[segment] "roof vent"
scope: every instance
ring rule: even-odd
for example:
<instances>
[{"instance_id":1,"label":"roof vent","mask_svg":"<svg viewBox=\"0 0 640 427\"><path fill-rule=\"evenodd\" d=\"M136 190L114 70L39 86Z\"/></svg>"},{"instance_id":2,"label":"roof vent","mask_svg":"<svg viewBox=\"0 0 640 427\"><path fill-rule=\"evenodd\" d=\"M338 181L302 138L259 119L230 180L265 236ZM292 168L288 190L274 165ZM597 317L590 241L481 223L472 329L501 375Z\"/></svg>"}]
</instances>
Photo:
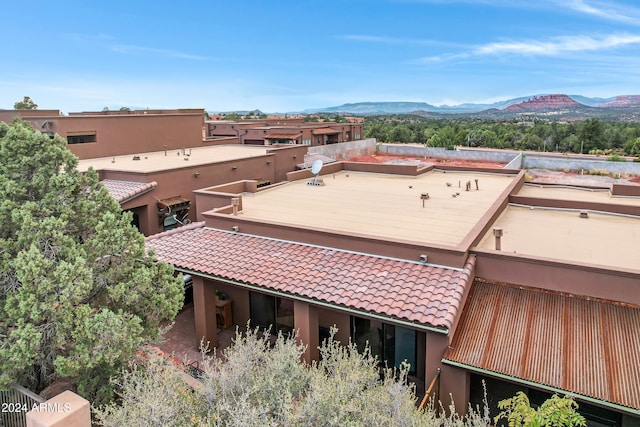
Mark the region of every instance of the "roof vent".
<instances>
[{"instance_id":1,"label":"roof vent","mask_svg":"<svg viewBox=\"0 0 640 427\"><path fill-rule=\"evenodd\" d=\"M429 199L429 193L421 193L421 195L420 197L422 201L422 205L424 209L425 206L425 200Z\"/></svg>"},{"instance_id":2,"label":"roof vent","mask_svg":"<svg viewBox=\"0 0 640 427\"><path fill-rule=\"evenodd\" d=\"M234 216L237 215L238 215L238 208L240 201L240 199L235 197L233 198L231 198L232 211Z\"/></svg>"},{"instance_id":3,"label":"roof vent","mask_svg":"<svg viewBox=\"0 0 640 427\"><path fill-rule=\"evenodd\" d=\"M584 218L587 219L588 217L588 211L586 210L581 210L579 216L580 218Z\"/></svg>"},{"instance_id":4,"label":"roof vent","mask_svg":"<svg viewBox=\"0 0 640 427\"><path fill-rule=\"evenodd\" d=\"M136 155L134 157L133 155L133 160L138 161L136 160L140 160L140 156Z\"/></svg>"},{"instance_id":5,"label":"roof vent","mask_svg":"<svg viewBox=\"0 0 640 427\"><path fill-rule=\"evenodd\" d=\"M494 228L493 229L493 234L495 237L495 249L499 251L501 250L501 237L503 236L503 232L502 228L496 227Z\"/></svg>"}]
</instances>

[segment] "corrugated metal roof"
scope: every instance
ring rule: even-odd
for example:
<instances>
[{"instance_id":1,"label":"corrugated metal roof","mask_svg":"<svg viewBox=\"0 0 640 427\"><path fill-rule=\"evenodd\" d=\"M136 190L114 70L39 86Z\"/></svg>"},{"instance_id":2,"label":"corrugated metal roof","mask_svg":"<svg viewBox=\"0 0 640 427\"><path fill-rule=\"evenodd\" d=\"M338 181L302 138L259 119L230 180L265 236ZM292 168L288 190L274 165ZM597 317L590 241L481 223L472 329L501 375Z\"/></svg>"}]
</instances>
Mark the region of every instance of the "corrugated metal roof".
<instances>
[{"instance_id":1,"label":"corrugated metal roof","mask_svg":"<svg viewBox=\"0 0 640 427\"><path fill-rule=\"evenodd\" d=\"M476 280L473 284L451 346L445 354L444 360L501 374L630 408L640 409L640 307L535 289L519 287Z\"/></svg>"},{"instance_id":2,"label":"corrugated metal roof","mask_svg":"<svg viewBox=\"0 0 640 427\"><path fill-rule=\"evenodd\" d=\"M329 248L207 228L200 222L146 238L147 248L154 250L158 259L187 270L279 292L341 306L374 313L393 319L434 327L446 332L451 328L475 265L475 258L471 257L462 270Z\"/></svg>"},{"instance_id":3,"label":"corrugated metal roof","mask_svg":"<svg viewBox=\"0 0 640 427\"><path fill-rule=\"evenodd\" d=\"M268 139L295 139L301 136L302 135L301 133L293 134L285 134L271 133L273 134L268 134L263 138Z\"/></svg>"},{"instance_id":4,"label":"corrugated metal roof","mask_svg":"<svg viewBox=\"0 0 640 427\"><path fill-rule=\"evenodd\" d=\"M314 129L313 128L312 133L316 135L329 134L336 134L340 133L340 131L327 127L323 128L320 128Z\"/></svg>"}]
</instances>

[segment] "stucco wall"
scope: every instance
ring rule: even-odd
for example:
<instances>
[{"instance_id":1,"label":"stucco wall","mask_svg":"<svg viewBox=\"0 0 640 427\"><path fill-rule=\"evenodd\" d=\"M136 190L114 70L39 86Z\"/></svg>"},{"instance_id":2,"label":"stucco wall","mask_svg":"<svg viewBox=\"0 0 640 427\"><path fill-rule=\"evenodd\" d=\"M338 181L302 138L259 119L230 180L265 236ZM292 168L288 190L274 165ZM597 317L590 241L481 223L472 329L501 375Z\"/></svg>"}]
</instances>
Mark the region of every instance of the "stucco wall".
<instances>
[{"instance_id":1,"label":"stucco wall","mask_svg":"<svg viewBox=\"0 0 640 427\"><path fill-rule=\"evenodd\" d=\"M547 169L580 171L584 170L585 175L590 171L601 170L605 170L611 173L640 174L640 162L620 162L608 161L605 159L595 160L587 158L554 157L539 156L528 154L524 156L522 164L523 168L530 169L536 168Z\"/></svg>"},{"instance_id":2,"label":"stucco wall","mask_svg":"<svg viewBox=\"0 0 640 427\"><path fill-rule=\"evenodd\" d=\"M333 158L337 160L343 160L351 156L370 154L375 153L376 147L376 140L372 138L360 140L327 145L309 147L308 153L309 155L318 154Z\"/></svg>"},{"instance_id":3,"label":"stucco wall","mask_svg":"<svg viewBox=\"0 0 640 427\"><path fill-rule=\"evenodd\" d=\"M446 159L466 160L485 161L510 163L518 157L519 153L509 151L485 150L450 150L440 147L426 147L418 145L400 144L380 144L378 150L379 153L383 154L407 156L428 157Z\"/></svg>"}]
</instances>

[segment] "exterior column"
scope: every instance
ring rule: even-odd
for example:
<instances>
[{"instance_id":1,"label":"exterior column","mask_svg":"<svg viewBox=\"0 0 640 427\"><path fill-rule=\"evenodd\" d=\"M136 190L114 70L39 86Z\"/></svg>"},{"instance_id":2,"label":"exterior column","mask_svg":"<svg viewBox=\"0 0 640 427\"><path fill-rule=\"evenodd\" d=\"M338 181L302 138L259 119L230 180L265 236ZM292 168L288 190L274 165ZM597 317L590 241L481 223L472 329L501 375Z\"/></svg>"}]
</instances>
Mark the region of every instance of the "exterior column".
<instances>
[{"instance_id":1,"label":"exterior column","mask_svg":"<svg viewBox=\"0 0 640 427\"><path fill-rule=\"evenodd\" d=\"M204 343L209 343L209 349L217 346L216 302L216 290L212 283L205 283L202 277L194 275L192 278L193 282L193 294L196 346L200 346L201 339L204 337Z\"/></svg>"},{"instance_id":2,"label":"exterior column","mask_svg":"<svg viewBox=\"0 0 640 427\"><path fill-rule=\"evenodd\" d=\"M319 356L318 346L319 344L319 329L317 308L305 302L298 301L294 301L294 328L298 330L299 334L299 340L308 346L302 357L307 364L314 360L318 360Z\"/></svg>"}]
</instances>

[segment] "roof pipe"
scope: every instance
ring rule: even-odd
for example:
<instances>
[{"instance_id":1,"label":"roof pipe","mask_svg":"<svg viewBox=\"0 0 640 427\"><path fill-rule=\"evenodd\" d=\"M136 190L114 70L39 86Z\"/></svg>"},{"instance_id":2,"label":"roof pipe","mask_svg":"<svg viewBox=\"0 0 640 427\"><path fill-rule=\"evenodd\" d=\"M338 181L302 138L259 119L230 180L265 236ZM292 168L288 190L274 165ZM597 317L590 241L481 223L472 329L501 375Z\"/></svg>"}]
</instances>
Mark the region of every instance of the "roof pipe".
<instances>
[{"instance_id":1,"label":"roof pipe","mask_svg":"<svg viewBox=\"0 0 640 427\"><path fill-rule=\"evenodd\" d=\"M346 307L301 296L289 294L284 292L269 289L258 286L236 281L192 270L174 266L174 270L187 274L198 276L255 291L272 295L300 301L330 309L347 312L350 314L367 317L405 327L433 332L449 335L449 328L439 328L415 323L385 316L379 314Z\"/></svg>"},{"instance_id":2,"label":"roof pipe","mask_svg":"<svg viewBox=\"0 0 640 427\"><path fill-rule=\"evenodd\" d=\"M605 407L619 412L623 412L637 417L640 413L640 409L637 409L614 403L562 389L513 376L477 367L446 359L440 361L445 364L493 377L536 388L562 395L568 395L589 403Z\"/></svg>"}]
</instances>

